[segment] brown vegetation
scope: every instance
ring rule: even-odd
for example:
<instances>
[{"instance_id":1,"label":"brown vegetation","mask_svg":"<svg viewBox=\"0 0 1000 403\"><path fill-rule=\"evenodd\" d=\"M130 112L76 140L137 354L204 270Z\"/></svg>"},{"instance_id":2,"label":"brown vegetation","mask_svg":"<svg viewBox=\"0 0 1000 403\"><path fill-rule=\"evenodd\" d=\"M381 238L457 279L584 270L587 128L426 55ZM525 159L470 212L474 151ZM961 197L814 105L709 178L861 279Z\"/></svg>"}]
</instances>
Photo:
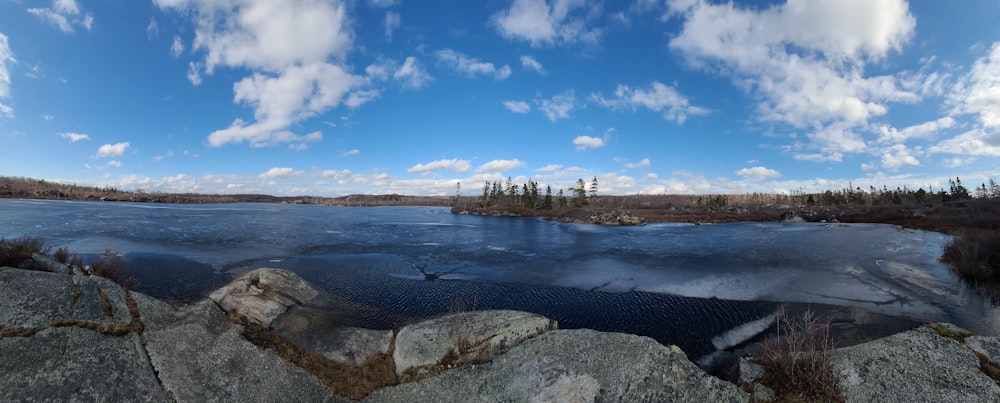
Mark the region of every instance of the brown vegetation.
<instances>
[{"instance_id":1,"label":"brown vegetation","mask_svg":"<svg viewBox=\"0 0 1000 403\"><path fill-rule=\"evenodd\" d=\"M91 264L91 270L93 274L113 281L127 288L133 288L136 284L136 280L130 274L127 265L124 261L121 256L110 250L106 250L101 257Z\"/></svg>"},{"instance_id":2,"label":"brown vegetation","mask_svg":"<svg viewBox=\"0 0 1000 403\"><path fill-rule=\"evenodd\" d=\"M843 401L832 366L834 350L829 334L829 325L820 323L809 310L797 318L790 318L783 312L778 316L776 335L770 337L761 344L761 352L753 359L764 367L765 372L762 382L776 392L779 401Z\"/></svg>"},{"instance_id":3,"label":"brown vegetation","mask_svg":"<svg viewBox=\"0 0 1000 403\"><path fill-rule=\"evenodd\" d=\"M43 254L48 252L49 248L45 246L43 241L38 238L25 237L9 240L0 238L0 267L18 267L26 261L31 261L33 253L39 253Z\"/></svg>"},{"instance_id":4,"label":"brown vegetation","mask_svg":"<svg viewBox=\"0 0 1000 403\"><path fill-rule=\"evenodd\" d=\"M958 275L974 285L990 290L994 293L1000 292L1000 230L967 228L961 231L945 246L942 261L949 264Z\"/></svg>"},{"instance_id":5,"label":"brown vegetation","mask_svg":"<svg viewBox=\"0 0 1000 403\"><path fill-rule=\"evenodd\" d=\"M287 341L270 328L257 324L234 312L228 312L229 320L244 327L243 335L246 339L257 346L273 351L286 361L311 373L336 394L352 400L359 400L379 388L397 384L398 380L395 373L395 366L392 356L395 336L390 344L390 350L387 354L375 353L367 359L361 369L332 361L321 355L307 350Z\"/></svg>"}]
</instances>

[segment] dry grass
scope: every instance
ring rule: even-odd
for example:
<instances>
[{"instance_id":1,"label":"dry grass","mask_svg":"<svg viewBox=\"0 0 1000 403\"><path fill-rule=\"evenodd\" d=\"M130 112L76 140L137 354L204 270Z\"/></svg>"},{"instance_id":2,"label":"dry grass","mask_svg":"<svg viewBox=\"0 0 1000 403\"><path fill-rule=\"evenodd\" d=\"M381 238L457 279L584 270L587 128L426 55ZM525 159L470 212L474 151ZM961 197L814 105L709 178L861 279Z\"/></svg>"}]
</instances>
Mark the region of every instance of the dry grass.
<instances>
[{"instance_id":1,"label":"dry grass","mask_svg":"<svg viewBox=\"0 0 1000 403\"><path fill-rule=\"evenodd\" d=\"M127 289L133 288L136 284L135 278L130 275L127 265L124 261L121 256L110 250L106 250L99 259L92 263L91 268L93 274L109 279L121 285Z\"/></svg>"},{"instance_id":2,"label":"dry grass","mask_svg":"<svg viewBox=\"0 0 1000 403\"><path fill-rule=\"evenodd\" d=\"M54 259L58 262L64 264L68 264L71 255L67 247L59 247L53 255Z\"/></svg>"},{"instance_id":3,"label":"dry grass","mask_svg":"<svg viewBox=\"0 0 1000 403\"><path fill-rule=\"evenodd\" d=\"M961 232L946 245L941 260L949 264L959 276L975 285L1000 285L1000 230L966 229Z\"/></svg>"},{"instance_id":4,"label":"dry grass","mask_svg":"<svg viewBox=\"0 0 1000 403\"><path fill-rule=\"evenodd\" d=\"M761 346L761 353L754 359L766 369L762 382L774 390L778 397L778 401L843 401L832 367L833 349L829 334L829 325L819 322L810 311L806 311L798 318L789 318L783 311L779 316L777 322L777 334L764 341Z\"/></svg>"}]
</instances>

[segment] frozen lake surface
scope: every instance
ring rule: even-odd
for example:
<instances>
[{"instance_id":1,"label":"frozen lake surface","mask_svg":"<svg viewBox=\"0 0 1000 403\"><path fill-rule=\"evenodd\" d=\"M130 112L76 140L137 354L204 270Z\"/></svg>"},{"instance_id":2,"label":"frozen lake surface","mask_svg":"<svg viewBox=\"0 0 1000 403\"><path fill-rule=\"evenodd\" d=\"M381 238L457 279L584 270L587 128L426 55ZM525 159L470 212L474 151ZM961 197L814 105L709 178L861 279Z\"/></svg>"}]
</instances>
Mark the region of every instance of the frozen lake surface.
<instances>
[{"instance_id":1,"label":"frozen lake surface","mask_svg":"<svg viewBox=\"0 0 1000 403\"><path fill-rule=\"evenodd\" d=\"M857 309L919 322L949 321L979 333L1000 334L1000 314L990 301L969 290L938 260L948 235L877 224L748 223L708 225L654 224L641 227L606 227L548 222L539 219L453 215L443 208L392 207L358 208L263 204L184 205L13 200L0 200L0 237L35 236L79 254L97 254L109 248L126 255L140 282L139 291L166 299L190 299L224 283L231 273L258 267L288 268L343 299L371 308L366 326L389 328L400 321L439 314L456 306L519 309L544 314L560 321L560 327L586 327L643 334L705 354L713 348L709 341L734 327L769 316L780 303L817 303Z\"/></svg>"}]
</instances>

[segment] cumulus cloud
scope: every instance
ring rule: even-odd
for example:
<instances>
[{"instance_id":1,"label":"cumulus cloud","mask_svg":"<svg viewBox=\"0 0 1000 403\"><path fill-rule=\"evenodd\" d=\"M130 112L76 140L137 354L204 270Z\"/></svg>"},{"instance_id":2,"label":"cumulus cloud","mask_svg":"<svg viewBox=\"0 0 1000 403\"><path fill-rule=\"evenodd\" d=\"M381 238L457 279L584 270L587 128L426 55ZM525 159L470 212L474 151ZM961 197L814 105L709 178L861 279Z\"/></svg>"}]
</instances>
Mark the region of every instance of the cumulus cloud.
<instances>
[{"instance_id":1,"label":"cumulus cloud","mask_svg":"<svg viewBox=\"0 0 1000 403\"><path fill-rule=\"evenodd\" d=\"M954 106L955 112L973 114L977 115L980 125L989 128L995 128L1000 127L1000 42L995 42L986 56L977 59L969 73L960 80L949 95L949 100Z\"/></svg>"},{"instance_id":2,"label":"cumulus cloud","mask_svg":"<svg viewBox=\"0 0 1000 403\"><path fill-rule=\"evenodd\" d=\"M505 101L502 103L504 107L512 112L522 114L527 113L531 111L531 105L524 101Z\"/></svg>"},{"instance_id":3,"label":"cumulus cloud","mask_svg":"<svg viewBox=\"0 0 1000 403\"><path fill-rule=\"evenodd\" d=\"M782 176L778 171L761 166L755 166L757 167L744 168L737 171L735 173L740 176L747 179L752 179L759 180L771 178L777 178Z\"/></svg>"},{"instance_id":4,"label":"cumulus cloud","mask_svg":"<svg viewBox=\"0 0 1000 403\"><path fill-rule=\"evenodd\" d=\"M469 161L455 158L456 159L445 159L434 161L424 164L417 164L407 170L407 173L424 173L439 170L449 170L456 173L465 173L471 170L471 165Z\"/></svg>"},{"instance_id":5,"label":"cumulus cloud","mask_svg":"<svg viewBox=\"0 0 1000 403\"><path fill-rule=\"evenodd\" d=\"M127 142L122 142L114 144L105 144L99 147L98 151L95 155L95 158L112 157L117 157L122 156L129 147L131 143Z\"/></svg>"},{"instance_id":6,"label":"cumulus cloud","mask_svg":"<svg viewBox=\"0 0 1000 403\"><path fill-rule=\"evenodd\" d=\"M529 55L522 55L520 59L522 66L524 70L533 71L543 75L546 73L544 68L541 63Z\"/></svg>"},{"instance_id":7,"label":"cumulus cloud","mask_svg":"<svg viewBox=\"0 0 1000 403\"><path fill-rule=\"evenodd\" d=\"M75 0L53 0L52 7L46 8L28 8L27 12L54 26L61 31L65 33L74 33L74 25L80 26L87 30L91 30L93 23L93 15L88 12L82 12L79 6Z\"/></svg>"},{"instance_id":8,"label":"cumulus cloud","mask_svg":"<svg viewBox=\"0 0 1000 403\"><path fill-rule=\"evenodd\" d=\"M106 165L112 167L118 168L122 168L124 165L121 161L115 160L109 160Z\"/></svg>"},{"instance_id":9,"label":"cumulus cloud","mask_svg":"<svg viewBox=\"0 0 1000 403\"><path fill-rule=\"evenodd\" d=\"M554 0L550 2L543 0L514 0L511 7L496 14L492 18L492 22L497 28L500 35L506 38L525 40L534 46L581 42L594 44L599 40L602 31L587 26L587 21L585 17L590 7L587 0Z\"/></svg>"},{"instance_id":10,"label":"cumulus cloud","mask_svg":"<svg viewBox=\"0 0 1000 403\"><path fill-rule=\"evenodd\" d=\"M292 168L288 167L273 167L267 171L258 175L259 178L264 179L268 179L285 178L294 176L298 175L302 173L301 171L296 171Z\"/></svg>"},{"instance_id":11,"label":"cumulus cloud","mask_svg":"<svg viewBox=\"0 0 1000 403\"><path fill-rule=\"evenodd\" d=\"M890 126L884 125L879 128L879 143L903 143L912 139L927 139L931 138L937 133L942 130L952 128L956 122L954 118L950 117L943 117L939 119L904 128L900 130Z\"/></svg>"},{"instance_id":12,"label":"cumulus cloud","mask_svg":"<svg viewBox=\"0 0 1000 403\"><path fill-rule=\"evenodd\" d=\"M695 67L723 72L758 99L757 114L760 121L781 123L813 132L809 139L820 140L825 136L852 133L854 129L868 127L870 119L887 114L889 102L916 102L920 96L900 88L899 80L892 76L864 76L865 65L883 60L890 51L898 51L913 35L916 21L909 11L905 0L870 1L864 0L819 0L815 1L790 1L765 8L740 7L731 2L714 4L698 1L675 3L672 12L683 18L683 29L670 42L671 48L682 52ZM828 158L848 150L828 147L829 141L816 147Z\"/></svg>"},{"instance_id":13,"label":"cumulus cloud","mask_svg":"<svg viewBox=\"0 0 1000 403\"><path fill-rule=\"evenodd\" d=\"M562 165L554 164L550 164L540 168L539 168L534 171L541 173L553 173L558 171L564 166Z\"/></svg>"},{"instance_id":14,"label":"cumulus cloud","mask_svg":"<svg viewBox=\"0 0 1000 403\"><path fill-rule=\"evenodd\" d=\"M689 115L703 116L708 114L709 110L703 107L691 105L688 99L682 95L674 88L654 81L648 90L640 89L634 89L626 85L618 85L614 98L606 98L598 93L591 96L593 100L602 106L614 109L627 109L634 110L642 108L663 114L663 118L683 124Z\"/></svg>"},{"instance_id":15,"label":"cumulus cloud","mask_svg":"<svg viewBox=\"0 0 1000 403\"><path fill-rule=\"evenodd\" d=\"M393 78L402 82L404 87L410 89L418 89L422 87L433 79L420 65L418 60L415 57L411 56L406 58L404 62L393 74Z\"/></svg>"},{"instance_id":16,"label":"cumulus cloud","mask_svg":"<svg viewBox=\"0 0 1000 403\"><path fill-rule=\"evenodd\" d=\"M13 64L17 61L14 58L13 53L9 45L8 37L4 34L0 32L0 99L5 99L10 97L10 73L8 67L9 64ZM13 117L13 109L0 101L0 116Z\"/></svg>"},{"instance_id":17,"label":"cumulus cloud","mask_svg":"<svg viewBox=\"0 0 1000 403\"><path fill-rule=\"evenodd\" d=\"M482 165L476 170L479 172L502 172L524 167L525 163L517 159L511 160L493 160Z\"/></svg>"},{"instance_id":18,"label":"cumulus cloud","mask_svg":"<svg viewBox=\"0 0 1000 403\"><path fill-rule=\"evenodd\" d=\"M649 158L643 158L640 162L636 163L627 163L623 166L628 169L635 169L640 168L649 167L651 163Z\"/></svg>"},{"instance_id":19,"label":"cumulus cloud","mask_svg":"<svg viewBox=\"0 0 1000 403\"><path fill-rule=\"evenodd\" d=\"M64 133L59 133L58 135L63 138L70 140L71 144L79 141L90 140L90 136L86 134L82 134L70 132L66 132ZM126 145L127 148L127 142Z\"/></svg>"},{"instance_id":20,"label":"cumulus cloud","mask_svg":"<svg viewBox=\"0 0 1000 403\"><path fill-rule=\"evenodd\" d=\"M251 74L234 84L234 101L254 109L254 122L237 119L227 128L209 134L209 144L218 147L226 144L248 142L252 146L268 146L280 143L317 141L323 136L318 132L301 135L290 132L289 127L300 121L317 115L348 101L355 107L373 98L371 90L362 88L366 83L364 77L352 75L347 69L346 54L352 47L354 34L347 16L348 5L342 0L321 1L303 0L276 2L265 0L226 0L207 2L168 0L153 0L161 9L174 10L183 16L192 18L195 25L195 34L190 46L191 53L201 58L189 63L188 79L196 85L207 75L212 75L216 68L249 69Z\"/></svg>"},{"instance_id":21,"label":"cumulus cloud","mask_svg":"<svg viewBox=\"0 0 1000 403\"><path fill-rule=\"evenodd\" d=\"M542 99L536 100L539 109L549 120L554 121L561 119L568 118L571 112L575 109L576 103L576 99L573 91L570 90L555 96L549 99Z\"/></svg>"},{"instance_id":22,"label":"cumulus cloud","mask_svg":"<svg viewBox=\"0 0 1000 403\"><path fill-rule=\"evenodd\" d=\"M921 164L913 155L914 151L902 144L898 144L887 148L883 152L881 156L881 167L891 170L897 170L904 165L917 166Z\"/></svg>"},{"instance_id":23,"label":"cumulus cloud","mask_svg":"<svg viewBox=\"0 0 1000 403\"><path fill-rule=\"evenodd\" d=\"M933 153L941 153L971 155L976 156L1000 156L1000 131L988 131L982 128L974 128L952 138L944 140L929 148L929 151Z\"/></svg>"},{"instance_id":24,"label":"cumulus cloud","mask_svg":"<svg viewBox=\"0 0 1000 403\"><path fill-rule=\"evenodd\" d=\"M472 78L480 75L493 77L497 80L503 80L509 77L513 73L509 65L505 65L501 67L496 67L493 63L481 61L450 49L444 49L434 52L439 61L456 71Z\"/></svg>"},{"instance_id":25,"label":"cumulus cloud","mask_svg":"<svg viewBox=\"0 0 1000 403\"><path fill-rule=\"evenodd\" d=\"M587 149L595 149L603 147L605 144L605 139L590 136L582 135L577 137L573 141L573 143L576 147L576 151L583 151Z\"/></svg>"},{"instance_id":26,"label":"cumulus cloud","mask_svg":"<svg viewBox=\"0 0 1000 403\"><path fill-rule=\"evenodd\" d=\"M346 157L353 156L361 154L360 150L356 149L353 149L342 153L341 155L342 157Z\"/></svg>"}]
</instances>

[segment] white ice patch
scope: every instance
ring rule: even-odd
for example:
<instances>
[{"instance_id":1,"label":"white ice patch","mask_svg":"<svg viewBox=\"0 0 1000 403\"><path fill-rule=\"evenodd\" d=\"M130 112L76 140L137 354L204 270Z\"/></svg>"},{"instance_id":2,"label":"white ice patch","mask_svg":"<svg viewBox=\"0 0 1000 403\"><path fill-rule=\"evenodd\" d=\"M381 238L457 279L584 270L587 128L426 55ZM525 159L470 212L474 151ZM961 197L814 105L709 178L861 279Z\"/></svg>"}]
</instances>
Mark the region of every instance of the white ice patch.
<instances>
[{"instance_id":1,"label":"white ice patch","mask_svg":"<svg viewBox=\"0 0 1000 403\"><path fill-rule=\"evenodd\" d=\"M772 326L776 321L779 311L776 311L771 314L762 318L742 324L712 338L713 346L718 350L724 350L741 344L760 334Z\"/></svg>"}]
</instances>

